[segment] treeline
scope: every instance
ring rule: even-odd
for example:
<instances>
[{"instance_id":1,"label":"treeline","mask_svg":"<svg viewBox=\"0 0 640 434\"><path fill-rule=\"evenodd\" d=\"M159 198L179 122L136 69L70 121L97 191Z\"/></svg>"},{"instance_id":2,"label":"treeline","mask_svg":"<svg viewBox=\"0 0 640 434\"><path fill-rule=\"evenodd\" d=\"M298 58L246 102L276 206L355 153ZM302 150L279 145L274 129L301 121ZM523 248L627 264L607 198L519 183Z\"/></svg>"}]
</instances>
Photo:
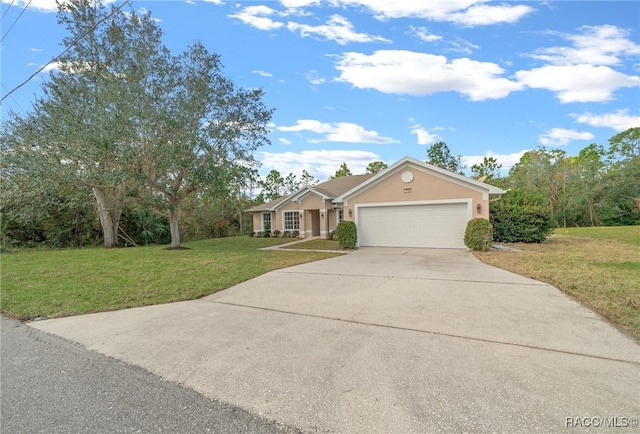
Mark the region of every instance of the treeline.
<instances>
[{"instance_id":1,"label":"treeline","mask_svg":"<svg viewBox=\"0 0 640 434\"><path fill-rule=\"evenodd\" d=\"M607 147L597 144L589 144L575 156L569 156L564 150L541 147L525 153L517 164L512 167L506 176L502 174L500 164L492 157L485 157L483 163L470 167L471 176L509 191L499 199L491 203L491 210L522 214L527 212L536 224L552 227L634 225L640 224L640 127L634 127L611 137ZM465 169L459 156L454 156L444 142L438 142L427 150L427 162L457 173L463 173Z\"/></svg>"},{"instance_id":2,"label":"treeline","mask_svg":"<svg viewBox=\"0 0 640 434\"><path fill-rule=\"evenodd\" d=\"M10 113L3 122L0 136L2 197L1 245L66 247L103 243L105 247L171 242L171 248L179 249L181 237L192 238L226 235L244 231L245 217L241 211L247 206L252 179L257 176L253 151L270 143L267 136L273 110L264 105L262 89L241 89L223 74L220 57L197 42L178 55L172 54L162 42L162 32L149 12L122 11L127 2L109 8L91 0L59 2L58 22L65 26L68 34L62 41L65 48L49 78L42 85L42 96L36 99L31 110L24 114Z\"/></svg>"},{"instance_id":3,"label":"treeline","mask_svg":"<svg viewBox=\"0 0 640 434\"><path fill-rule=\"evenodd\" d=\"M506 179L499 181L502 186L514 190L512 195L521 194L524 200L540 202L548 207L552 224L557 227L616 225L640 225L640 128L632 128L611 137L608 148L593 143L583 149L575 156L568 156L565 151L541 148L526 153L510 171Z\"/></svg>"}]
</instances>

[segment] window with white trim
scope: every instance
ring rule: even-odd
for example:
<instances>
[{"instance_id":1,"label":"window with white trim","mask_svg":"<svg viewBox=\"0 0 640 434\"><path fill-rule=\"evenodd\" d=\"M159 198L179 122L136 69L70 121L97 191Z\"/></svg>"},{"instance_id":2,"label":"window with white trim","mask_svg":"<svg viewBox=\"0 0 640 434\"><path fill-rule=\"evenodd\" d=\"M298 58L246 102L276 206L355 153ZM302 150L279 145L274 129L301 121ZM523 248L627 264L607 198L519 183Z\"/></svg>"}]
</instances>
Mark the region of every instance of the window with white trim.
<instances>
[{"instance_id":1,"label":"window with white trim","mask_svg":"<svg viewBox=\"0 0 640 434\"><path fill-rule=\"evenodd\" d=\"M271 214L270 212L266 212L262 214L263 220L262 224L263 230L266 230L267 228L271 229Z\"/></svg>"},{"instance_id":2,"label":"window with white trim","mask_svg":"<svg viewBox=\"0 0 640 434\"><path fill-rule=\"evenodd\" d=\"M344 210L342 209L337 209L336 211L337 217L337 221L338 223L343 221L344 219Z\"/></svg>"},{"instance_id":3,"label":"window with white trim","mask_svg":"<svg viewBox=\"0 0 640 434\"><path fill-rule=\"evenodd\" d=\"M299 230L299 215L297 211L285 211L284 214L284 230Z\"/></svg>"}]
</instances>

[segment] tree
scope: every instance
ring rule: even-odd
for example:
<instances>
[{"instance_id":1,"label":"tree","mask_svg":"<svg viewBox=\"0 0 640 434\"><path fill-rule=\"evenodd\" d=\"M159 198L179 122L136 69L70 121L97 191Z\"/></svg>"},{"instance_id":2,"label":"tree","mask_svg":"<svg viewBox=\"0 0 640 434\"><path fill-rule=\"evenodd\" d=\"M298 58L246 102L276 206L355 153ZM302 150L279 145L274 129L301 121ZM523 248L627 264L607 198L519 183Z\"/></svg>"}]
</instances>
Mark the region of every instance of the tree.
<instances>
[{"instance_id":1,"label":"tree","mask_svg":"<svg viewBox=\"0 0 640 434\"><path fill-rule=\"evenodd\" d=\"M305 170L303 169L300 179L300 185L303 187L308 187L313 186L319 183L319 180L314 177L314 176L310 174Z\"/></svg>"},{"instance_id":2,"label":"tree","mask_svg":"<svg viewBox=\"0 0 640 434\"><path fill-rule=\"evenodd\" d=\"M40 176L50 179L62 178L88 188L93 194L104 235L104 246L117 246L120 219L128 194L135 192L169 217L172 249L180 247L179 210L184 200L204 188L224 171L235 165L251 167L256 164L251 151L269 143L267 126L273 111L264 106L262 90L236 88L231 80L222 75L219 56L208 52L202 44L196 43L179 56L173 56L161 42L162 33L149 14L123 13L120 7L107 10L100 3L88 0L60 3L59 21L66 25L70 35L62 41L68 49L60 59L60 71L53 73L32 113L25 117L13 116L3 133L3 143L16 163L27 162L20 167L35 177Z\"/></svg>"},{"instance_id":3,"label":"tree","mask_svg":"<svg viewBox=\"0 0 640 434\"><path fill-rule=\"evenodd\" d=\"M439 141L427 149L427 163L458 174L462 174L465 167L462 162L460 155L454 156L445 142Z\"/></svg>"},{"instance_id":4,"label":"tree","mask_svg":"<svg viewBox=\"0 0 640 434\"><path fill-rule=\"evenodd\" d=\"M382 161L376 161L369 163L369 164L366 169L366 173L371 174L375 174L389 167L388 166L388 165Z\"/></svg>"},{"instance_id":5,"label":"tree","mask_svg":"<svg viewBox=\"0 0 640 434\"><path fill-rule=\"evenodd\" d=\"M601 220L597 212L597 204L598 200L597 193L601 185L602 178L607 168L607 164L604 159L606 154L602 146L593 143L582 149L576 157L570 157L569 160L572 167L572 174L571 187L576 191L575 212L575 224L581 226L596 226L600 224Z\"/></svg>"},{"instance_id":6,"label":"tree","mask_svg":"<svg viewBox=\"0 0 640 434\"><path fill-rule=\"evenodd\" d=\"M285 183L284 179L278 170L272 169L269 173L261 183L263 197L268 201L274 200L278 198L283 196L285 191Z\"/></svg>"},{"instance_id":7,"label":"tree","mask_svg":"<svg viewBox=\"0 0 640 434\"><path fill-rule=\"evenodd\" d=\"M333 179L344 176L351 176L352 174L350 170L347 166L346 162L343 162L339 169L336 171L334 175L329 178L329 179Z\"/></svg>"},{"instance_id":8,"label":"tree","mask_svg":"<svg viewBox=\"0 0 640 434\"><path fill-rule=\"evenodd\" d=\"M148 15L138 16L134 13L126 15L118 8L112 7L110 11L89 0L59 3L58 21L65 26L69 34L63 41L66 51L59 59L60 70L51 72L49 81L43 84L44 96L36 100L32 111L23 117L13 114L3 128L4 142L13 164L25 164L20 168L36 179L60 179L83 187L92 192L103 233L104 247L117 246L120 219L131 174L131 146L135 129L131 126L132 103L136 96L130 86L139 64L150 63L160 40L160 33Z\"/></svg>"},{"instance_id":9,"label":"tree","mask_svg":"<svg viewBox=\"0 0 640 434\"><path fill-rule=\"evenodd\" d=\"M493 157L484 157L482 163L472 165L471 170L472 174L476 179L480 179L484 177L484 181L490 181L500 177L500 172L499 172L502 167L503 166L496 161L498 160Z\"/></svg>"},{"instance_id":10,"label":"tree","mask_svg":"<svg viewBox=\"0 0 640 434\"><path fill-rule=\"evenodd\" d=\"M633 127L635 128L630 128L614 136L609 139L610 147L609 152L612 157L618 156L623 159L636 157L640 156L640 127Z\"/></svg>"},{"instance_id":11,"label":"tree","mask_svg":"<svg viewBox=\"0 0 640 434\"><path fill-rule=\"evenodd\" d=\"M147 106L148 119L141 121L143 145L139 154L139 168L146 186L158 193L164 200L163 207L170 217L171 249L180 248L179 211L184 199L208 185L218 172L237 164L248 167L256 164L251 152L259 147L270 143L266 136L268 132L267 125L274 111L266 107L262 101L263 91L259 89L246 90L235 87L231 80L222 75L219 56L208 52L201 43L196 43L179 56L165 56L155 66L158 78L141 97Z\"/></svg>"}]
</instances>

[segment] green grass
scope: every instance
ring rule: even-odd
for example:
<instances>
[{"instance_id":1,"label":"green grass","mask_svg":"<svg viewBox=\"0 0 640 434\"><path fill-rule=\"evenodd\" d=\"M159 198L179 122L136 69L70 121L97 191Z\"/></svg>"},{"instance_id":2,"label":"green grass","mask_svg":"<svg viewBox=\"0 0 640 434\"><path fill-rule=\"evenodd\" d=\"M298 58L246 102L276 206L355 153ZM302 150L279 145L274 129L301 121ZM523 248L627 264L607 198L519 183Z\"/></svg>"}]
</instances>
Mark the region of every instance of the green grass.
<instances>
[{"instance_id":1,"label":"green grass","mask_svg":"<svg viewBox=\"0 0 640 434\"><path fill-rule=\"evenodd\" d=\"M610 226L573 228L558 228L554 231L556 235L565 235L597 239L612 240L630 244L640 246L640 225L634 226Z\"/></svg>"},{"instance_id":2,"label":"green grass","mask_svg":"<svg viewBox=\"0 0 640 434\"><path fill-rule=\"evenodd\" d=\"M313 239L308 241L291 246L292 248L299 249L329 250L344 250L339 246L338 242L334 240L320 239Z\"/></svg>"},{"instance_id":3,"label":"green grass","mask_svg":"<svg viewBox=\"0 0 640 434\"><path fill-rule=\"evenodd\" d=\"M188 250L165 250L163 246L114 249L93 248L54 250L25 250L1 253L2 279L0 287L0 304L2 313L21 320L26 320L41 316L57 317L194 299L219 291L272 270L339 255L327 252L310 252L262 251L257 248L287 243L292 239L233 237L185 243Z\"/></svg>"},{"instance_id":4,"label":"green grass","mask_svg":"<svg viewBox=\"0 0 640 434\"><path fill-rule=\"evenodd\" d=\"M640 341L640 244L640 226L628 226L626 227L607 227L559 229L542 244L510 244L519 251L493 251L475 254L481 261L552 285L593 309L629 335Z\"/></svg>"}]
</instances>

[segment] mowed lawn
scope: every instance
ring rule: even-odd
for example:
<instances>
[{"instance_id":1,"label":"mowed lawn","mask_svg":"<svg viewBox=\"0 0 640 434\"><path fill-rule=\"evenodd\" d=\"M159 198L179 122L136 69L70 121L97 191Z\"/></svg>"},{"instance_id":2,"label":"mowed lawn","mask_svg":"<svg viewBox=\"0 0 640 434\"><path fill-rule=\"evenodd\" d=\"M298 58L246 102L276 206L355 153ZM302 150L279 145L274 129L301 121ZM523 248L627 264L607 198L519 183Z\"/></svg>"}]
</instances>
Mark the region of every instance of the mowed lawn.
<instances>
[{"instance_id":1,"label":"mowed lawn","mask_svg":"<svg viewBox=\"0 0 640 434\"><path fill-rule=\"evenodd\" d=\"M251 238L245 236L198 241L184 244L189 250L166 250L161 246L113 249L93 248L53 250L25 250L1 253L2 278L0 288L1 313L24 321L43 316L56 317L119 309L193 299L219 291L272 270L335 256L340 254L325 252L311 252L263 251L258 248L291 242L291 239Z\"/></svg>"},{"instance_id":2,"label":"mowed lawn","mask_svg":"<svg viewBox=\"0 0 640 434\"><path fill-rule=\"evenodd\" d=\"M479 259L486 263L538 280L551 284L597 312L640 342L640 226L626 226L624 227L607 227L559 229L542 244L504 244L520 251L493 251L475 254Z\"/></svg>"}]
</instances>

